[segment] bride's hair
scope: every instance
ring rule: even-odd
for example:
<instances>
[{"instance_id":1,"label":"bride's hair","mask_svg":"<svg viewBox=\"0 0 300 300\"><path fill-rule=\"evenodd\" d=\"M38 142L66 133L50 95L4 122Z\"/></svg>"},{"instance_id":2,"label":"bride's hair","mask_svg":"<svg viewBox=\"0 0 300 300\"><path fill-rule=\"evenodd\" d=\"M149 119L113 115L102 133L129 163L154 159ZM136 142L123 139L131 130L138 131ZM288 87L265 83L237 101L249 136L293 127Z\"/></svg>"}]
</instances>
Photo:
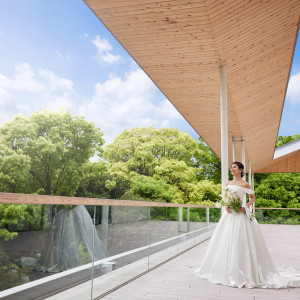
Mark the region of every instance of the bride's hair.
<instances>
[{"instance_id":1,"label":"bride's hair","mask_svg":"<svg viewBox=\"0 0 300 300\"><path fill-rule=\"evenodd\" d=\"M245 174L244 169L244 165L240 162L233 162L232 165L235 164L237 165L239 169L242 169L241 173L241 177L243 177Z\"/></svg>"}]
</instances>

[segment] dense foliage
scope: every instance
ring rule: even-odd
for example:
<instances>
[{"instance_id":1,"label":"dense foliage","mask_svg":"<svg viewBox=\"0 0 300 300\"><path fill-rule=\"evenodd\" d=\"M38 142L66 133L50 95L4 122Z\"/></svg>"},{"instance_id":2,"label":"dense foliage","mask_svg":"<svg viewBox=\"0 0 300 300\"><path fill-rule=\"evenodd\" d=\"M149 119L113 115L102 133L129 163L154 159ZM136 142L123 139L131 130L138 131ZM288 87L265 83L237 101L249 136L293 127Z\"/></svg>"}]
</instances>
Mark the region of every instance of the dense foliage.
<instances>
[{"instance_id":1,"label":"dense foliage","mask_svg":"<svg viewBox=\"0 0 300 300\"><path fill-rule=\"evenodd\" d=\"M64 195L100 198L125 199L212 205L218 200L221 192L220 160L200 137L197 141L187 134L174 129L147 127L123 131L103 150L104 139L102 131L82 117L74 116L64 110L56 112L46 110L32 114L29 118L19 114L10 122L5 123L0 129L0 192L32 193L54 195ZM255 174L256 206L296 208L300 208L300 174ZM19 231L25 223L27 227L43 222L43 208L31 205L0 205L0 237L11 239L16 235L9 227ZM299 138L299 135L278 138L277 147ZM283 210L268 213L277 217L286 214ZM89 161L96 153L101 157L97 162Z\"/></svg>"},{"instance_id":2,"label":"dense foliage","mask_svg":"<svg viewBox=\"0 0 300 300\"><path fill-rule=\"evenodd\" d=\"M78 188L82 173L82 168L96 152L101 153L104 141L102 132L91 123L87 121L82 117L73 116L64 110L56 112L46 111L33 113L29 118L19 114L10 122L6 122L0 129L0 191L4 192L31 193L51 195L65 195L74 196ZM44 215L38 205L10 205L2 204L0 208L0 237L10 239L16 236L12 229L8 230L13 224L19 224L13 229L20 230L27 224L35 224ZM47 214L51 215L50 209Z\"/></svg>"},{"instance_id":3,"label":"dense foliage","mask_svg":"<svg viewBox=\"0 0 300 300\"><path fill-rule=\"evenodd\" d=\"M300 135L298 134L290 136L279 136L276 143L276 147L279 147L283 145L298 139L300 139Z\"/></svg>"},{"instance_id":4,"label":"dense foliage","mask_svg":"<svg viewBox=\"0 0 300 300\"><path fill-rule=\"evenodd\" d=\"M52 112L46 110L40 113L36 112L28 118L22 115L18 115L10 122L5 123L0 129L0 138L3 144L3 151L6 155L2 155L0 163L1 165L0 173L2 177L5 176L6 187L2 186L4 190L13 192L17 191L22 192L43 194L50 195L74 195L78 186L81 174L81 167L85 163L95 154L95 151L102 152L103 138L103 133L91 123L87 121L82 117L73 116L68 112L64 111L56 112ZM16 174L16 168L22 167L22 175ZM16 165L10 168L12 161L17 161ZM23 185L26 181L26 187Z\"/></svg>"}]
</instances>

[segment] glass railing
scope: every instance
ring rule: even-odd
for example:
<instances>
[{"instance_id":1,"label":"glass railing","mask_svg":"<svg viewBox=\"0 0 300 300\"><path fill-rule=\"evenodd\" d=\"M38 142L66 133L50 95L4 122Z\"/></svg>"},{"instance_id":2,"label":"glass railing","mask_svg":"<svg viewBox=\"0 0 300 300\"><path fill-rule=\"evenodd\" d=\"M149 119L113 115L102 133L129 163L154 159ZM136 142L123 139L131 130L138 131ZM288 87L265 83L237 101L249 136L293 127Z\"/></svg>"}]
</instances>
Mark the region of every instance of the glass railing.
<instances>
[{"instance_id":1,"label":"glass railing","mask_svg":"<svg viewBox=\"0 0 300 300\"><path fill-rule=\"evenodd\" d=\"M220 209L202 206L148 202L59 197L0 193L0 270L0 299L34 299L45 298L72 289L81 299L94 299L139 276L209 238L220 217Z\"/></svg>"},{"instance_id":2,"label":"glass railing","mask_svg":"<svg viewBox=\"0 0 300 300\"><path fill-rule=\"evenodd\" d=\"M255 211L255 216L257 220L260 224L279 224L296 225L300 225L300 209L298 208L256 208Z\"/></svg>"},{"instance_id":3,"label":"glass railing","mask_svg":"<svg viewBox=\"0 0 300 300\"><path fill-rule=\"evenodd\" d=\"M0 299L35 299L57 297L57 293L72 293L81 299L96 299L169 260L200 243L210 238L215 227L221 216L221 210L213 207L167 203L60 197L0 193ZM300 209L256 208L255 213L258 223L275 224L300 224Z\"/></svg>"}]
</instances>

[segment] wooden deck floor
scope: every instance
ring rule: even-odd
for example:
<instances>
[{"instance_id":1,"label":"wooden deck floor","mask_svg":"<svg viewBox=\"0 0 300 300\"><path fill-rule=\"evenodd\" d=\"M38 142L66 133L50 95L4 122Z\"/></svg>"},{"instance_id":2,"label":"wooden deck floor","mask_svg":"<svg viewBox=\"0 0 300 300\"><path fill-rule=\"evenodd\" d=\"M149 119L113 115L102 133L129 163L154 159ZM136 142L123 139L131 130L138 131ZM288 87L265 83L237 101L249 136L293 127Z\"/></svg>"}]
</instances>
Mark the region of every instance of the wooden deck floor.
<instances>
[{"instance_id":1,"label":"wooden deck floor","mask_svg":"<svg viewBox=\"0 0 300 300\"><path fill-rule=\"evenodd\" d=\"M217 299L260 300L275 299L300 300L300 288L276 290L277 289L258 289L232 288L220 285L212 284L206 280L197 278L192 274L194 269L200 265L206 249L208 242L205 242L163 265L108 295L102 298L106 300L179 300ZM300 271L300 226L294 225L260 225L266 240L268 247L277 266L288 265Z\"/></svg>"}]
</instances>

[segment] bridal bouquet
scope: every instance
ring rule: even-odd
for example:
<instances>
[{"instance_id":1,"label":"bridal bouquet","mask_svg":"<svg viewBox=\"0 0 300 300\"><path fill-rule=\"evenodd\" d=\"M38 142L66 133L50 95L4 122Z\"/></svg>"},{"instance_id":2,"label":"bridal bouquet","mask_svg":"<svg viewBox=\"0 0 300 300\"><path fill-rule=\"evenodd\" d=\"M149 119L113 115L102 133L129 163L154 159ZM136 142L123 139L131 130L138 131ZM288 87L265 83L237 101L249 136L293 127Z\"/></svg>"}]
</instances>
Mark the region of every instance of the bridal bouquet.
<instances>
[{"instance_id":1,"label":"bridal bouquet","mask_svg":"<svg viewBox=\"0 0 300 300\"><path fill-rule=\"evenodd\" d=\"M242 201L239 197L235 192L231 191L227 188L226 188L222 194L220 194L221 199L220 201L215 203L216 207L219 208L223 206L230 207L230 209L237 213L239 213L241 207L243 207L245 208L245 212L247 216L252 222L255 217L253 213L252 213L246 205L243 205Z\"/></svg>"},{"instance_id":2,"label":"bridal bouquet","mask_svg":"<svg viewBox=\"0 0 300 300\"><path fill-rule=\"evenodd\" d=\"M230 191L227 187L221 195L220 193L221 200L218 202L216 202L216 207L220 208L222 206L230 206L231 210L232 210L237 213L238 213L240 209L242 206L242 201L239 197L235 192L231 191Z\"/></svg>"}]
</instances>

